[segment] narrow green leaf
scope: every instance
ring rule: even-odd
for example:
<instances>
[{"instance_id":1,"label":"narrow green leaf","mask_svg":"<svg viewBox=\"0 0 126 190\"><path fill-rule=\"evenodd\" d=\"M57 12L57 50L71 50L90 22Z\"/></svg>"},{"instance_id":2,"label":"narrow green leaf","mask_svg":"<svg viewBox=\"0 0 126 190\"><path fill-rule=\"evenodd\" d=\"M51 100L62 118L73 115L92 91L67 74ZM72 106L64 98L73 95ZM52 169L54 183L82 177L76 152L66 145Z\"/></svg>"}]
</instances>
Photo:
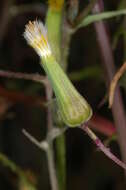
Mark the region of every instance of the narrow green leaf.
<instances>
[{"instance_id":1,"label":"narrow green leaf","mask_svg":"<svg viewBox=\"0 0 126 190\"><path fill-rule=\"evenodd\" d=\"M84 18L82 22L77 26L77 28L84 27L95 22L96 22L106 19L112 18L117 16L124 15L126 14L126 9L121 9L123 10L115 11L110 11L97 14L91 15L88 16Z\"/></svg>"}]
</instances>

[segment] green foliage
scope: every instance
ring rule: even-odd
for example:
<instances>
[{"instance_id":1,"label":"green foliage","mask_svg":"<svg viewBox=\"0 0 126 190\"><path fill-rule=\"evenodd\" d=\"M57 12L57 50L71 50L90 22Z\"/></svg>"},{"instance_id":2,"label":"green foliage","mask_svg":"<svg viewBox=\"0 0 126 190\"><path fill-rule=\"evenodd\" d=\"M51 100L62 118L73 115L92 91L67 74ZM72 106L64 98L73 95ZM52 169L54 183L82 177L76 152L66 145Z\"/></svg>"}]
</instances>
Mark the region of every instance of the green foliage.
<instances>
[{"instance_id":1,"label":"green foliage","mask_svg":"<svg viewBox=\"0 0 126 190\"><path fill-rule=\"evenodd\" d=\"M122 9L124 10L112 11L110 11L97 14L91 15L89 15L83 19L84 20L80 23L79 24L77 27L77 28L84 27L95 22L97 22L103 20L108 19L122 15L125 15L126 13L126 9Z\"/></svg>"},{"instance_id":2,"label":"green foliage","mask_svg":"<svg viewBox=\"0 0 126 190\"><path fill-rule=\"evenodd\" d=\"M42 62L43 60L42 66L46 72L52 85L52 87L55 93L59 111L63 120L63 122L67 125L72 127L76 127L81 124L89 120L92 115L92 111L89 105L85 99L79 94L70 81L60 66L56 61L53 56L51 56L44 59L43 57Z\"/></svg>"}]
</instances>

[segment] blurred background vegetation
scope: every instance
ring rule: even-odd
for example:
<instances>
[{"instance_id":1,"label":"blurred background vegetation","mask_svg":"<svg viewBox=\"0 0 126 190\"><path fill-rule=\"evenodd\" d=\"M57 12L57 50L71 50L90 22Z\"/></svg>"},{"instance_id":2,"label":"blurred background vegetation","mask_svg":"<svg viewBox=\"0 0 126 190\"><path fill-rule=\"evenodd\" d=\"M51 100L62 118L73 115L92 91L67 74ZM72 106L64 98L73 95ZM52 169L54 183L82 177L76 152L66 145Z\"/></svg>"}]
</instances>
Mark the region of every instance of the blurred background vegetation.
<instances>
[{"instance_id":1,"label":"blurred background vegetation","mask_svg":"<svg viewBox=\"0 0 126 190\"><path fill-rule=\"evenodd\" d=\"M39 149L22 133L22 129L26 130L39 141L44 140L47 132L47 108L42 106L46 100L46 95L44 87L41 83L34 82L29 80L0 77L0 163L0 189L5 190L18 189L22 190L43 189L51 189L45 152ZM97 41L95 29L93 23L85 28L81 28L74 33L71 38L68 60L67 71L68 75L78 90L88 101L92 107L95 114L93 118L89 123L92 128L103 141L109 140L109 146L118 157L121 157L119 147L116 136L111 137L115 132L114 124L112 114L110 109L108 109L107 92L105 81L106 75L104 75L104 70L101 64L102 61ZM24 28L26 23L30 20L40 19L44 22L46 16L48 5L47 1L39 0L0 0L0 70L27 73L32 74L37 73L45 75L39 64L39 58L32 48L29 47L23 37ZM122 190L126 189L124 171L101 153L86 135L79 129L69 129L65 132L66 142L66 155L67 189L78 190L84 189L87 190ZM116 71L122 65L126 57L126 16L119 16L105 21L109 35L115 63ZM104 2L104 11L108 11L122 9L126 9L126 5L125 0L110 0ZM125 85L126 78L125 73L120 81L120 83L124 106L126 103L126 83ZM89 0L79 0L79 13L88 6ZM72 0L67 0L65 4L66 9L66 13L70 12L70 3ZM76 15L76 5L73 9ZM69 14L70 19L74 17ZM74 3L77 1L73 0Z\"/></svg>"}]
</instances>

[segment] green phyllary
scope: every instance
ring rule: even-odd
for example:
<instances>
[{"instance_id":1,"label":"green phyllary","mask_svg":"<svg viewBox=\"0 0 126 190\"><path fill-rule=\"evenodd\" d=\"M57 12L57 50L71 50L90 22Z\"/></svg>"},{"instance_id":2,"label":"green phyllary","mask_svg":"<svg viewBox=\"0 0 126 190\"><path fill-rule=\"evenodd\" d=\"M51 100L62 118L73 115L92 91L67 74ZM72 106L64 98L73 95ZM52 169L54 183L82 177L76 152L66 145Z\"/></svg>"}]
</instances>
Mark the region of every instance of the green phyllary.
<instances>
[{"instance_id":1,"label":"green phyllary","mask_svg":"<svg viewBox=\"0 0 126 190\"><path fill-rule=\"evenodd\" d=\"M83 123L88 121L92 115L92 110L90 106L84 98L80 95L71 82L60 66L57 62L51 50L50 44L49 44L48 40L47 31L44 25L39 21L35 21L31 22L31 20L26 26L25 33L24 31L24 36L30 46L32 46L40 57L41 61L41 65L44 69L50 81L55 94L58 107L61 116L64 123L69 126L74 127L82 124Z\"/></svg>"}]
</instances>

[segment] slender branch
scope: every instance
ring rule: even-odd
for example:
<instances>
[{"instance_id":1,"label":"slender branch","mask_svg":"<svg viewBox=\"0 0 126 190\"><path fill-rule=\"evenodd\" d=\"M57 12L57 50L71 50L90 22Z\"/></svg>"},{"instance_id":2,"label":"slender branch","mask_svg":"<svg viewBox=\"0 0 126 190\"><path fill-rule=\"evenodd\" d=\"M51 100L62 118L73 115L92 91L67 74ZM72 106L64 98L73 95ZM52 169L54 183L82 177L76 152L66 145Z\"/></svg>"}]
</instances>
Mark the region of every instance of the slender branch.
<instances>
[{"instance_id":1,"label":"slender branch","mask_svg":"<svg viewBox=\"0 0 126 190\"><path fill-rule=\"evenodd\" d=\"M0 76L3 77L12 78L21 79L30 80L41 83L45 84L47 82L46 77L43 76L38 74L31 74L18 72L6 71L0 70Z\"/></svg>"},{"instance_id":2,"label":"slender branch","mask_svg":"<svg viewBox=\"0 0 126 190\"><path fill-rule=\"evenodd\" d=\"M109 85L115 73L115 69L113 56L108 34L106 30L105 24L102 21L94 24L97 38L101 53L103 66L105 71L106 71L106 84L109 89ZM126 163L126 124L125 113L123 103L118 85L115 94L115 98L112 107L113 119L114 117L115 124L117 131L118 138L122 156L125 163ZM100 13L101 10L100 3L102 1L98 1L97 5L94 7L93 12L94 13ZM103 4L103 1L102 2Z\"/></svg>"},{"instance_id":3,"label":"slender branch","mask_svg":"<svg viewBox=\"0 0 126 190\"><path fill-rule=\"evenodd\" d=\"M34 144L39 148L45 151L46 151L48 147L48 143L46 141L42 141L41 143L34 138L33 136L24 129L22 131L25 136Z\"/></svg>"},{"instance_id":4,"label":"slender branch","mask_svg":"<svg viewBox=\"0 0 126 190\"><path fill-rule=\"evenodd\" d=\"M79 127L83 130L84 130L93 141L100 150L108 157L112 160L118 165L124 169L126 170L126 164L125 164L120 160L112 153L110 151L108 148L106 148L99 138L92 132L94 131L90 131L92 130L83 124L83 125Z\"/></svg>"},{"instance_id":5,"label":"slender branch","mask_svg":"<svg viewBox=\"0 0 126 190\"><path fill-rule=\"evenodd\" d=\"M77 17L75 21L75 24L78 25L84 18L85 17L86 17L93 8L98 0L90 0L92 1L88 4L86 8L85 7L83 11L82 9L82 11Z\"/></svg>"},{"instance_id":6,"label":"slender branch","mask_svg":"<svg viewBox=\"0 0 126 190\"><path fill-rule=\"evenodd\" d=\"M110 85L109 92L109 107L110 109L113 103L115 90L117 83L120 78L126 70L126 61L117 72L113 78Z\"/></svg>"},{"instance_id":7,"label":"slender branch","mask_svg":"<svg viewBox=\"0 0 126 190\"><path fill-rule=\"evenodd\" d=\"M54 141L57 137L61 136L68 128L64 127L63 129L57 128L56 127L51 130L50 131L47 135L46 139L40 142L28 132L24 129L22 131L25 136L34 144L39 148L45 151L47 151L48 147L48 143L49 144Z\"/></svg>"},{"instance_id":8,"label":"slender branch","mask_svg":"<svg viewBox=\"0 0 126 190\"><path fill-rule=\"evenodd\" d=\"M52 144L53 140L52 142L53 139L50 139L48 142L47 140L40 142L38 141L31 135L25 130L23 128L23 131L22 131L27 138L39 148L40 148L40 149L45 151L47 156L47 160L49 172L50 181L52 190L58 190L58 184L56 176L54 161L53 150Z\"/></svg>"},{"instance_id":9,"label":"slender branch","mask_svg":"<svg viewBox=\"0 0 126 190\"><path fill-rule=\"evenodd\" d=\"M46 150L47 157L48 167L49 171L50 181L52 189L53 190L58 190L58 184L56 172L54 157L53 146L53 141L51 141L50 143L49 141L47 152ZM48 137L48 133L50 133L50 132L53 128L53 122L52 113L51 106L48 106L47 109L47 131L48 129L47 133L47 137ZM46 84L45 88L46 92L46 97L48 102L52 100L52 97L53 93L51 85L49 81Z\"/></svg>"},{"instance_id":10,"label":"slender branch","mask_svg":"<svg viewBox=\"0 0 126 190\"><path fill-rule=\"evenodd\" d=\"M48 168L49 170L50 181L52 189L53 190L58 190L59 188L58 187L58 183L56 175L56 171L54 161L54 156L53 147L52 142L51 145L50 143L46 153L47 155Z\"/></svg>"}]
</instances>

